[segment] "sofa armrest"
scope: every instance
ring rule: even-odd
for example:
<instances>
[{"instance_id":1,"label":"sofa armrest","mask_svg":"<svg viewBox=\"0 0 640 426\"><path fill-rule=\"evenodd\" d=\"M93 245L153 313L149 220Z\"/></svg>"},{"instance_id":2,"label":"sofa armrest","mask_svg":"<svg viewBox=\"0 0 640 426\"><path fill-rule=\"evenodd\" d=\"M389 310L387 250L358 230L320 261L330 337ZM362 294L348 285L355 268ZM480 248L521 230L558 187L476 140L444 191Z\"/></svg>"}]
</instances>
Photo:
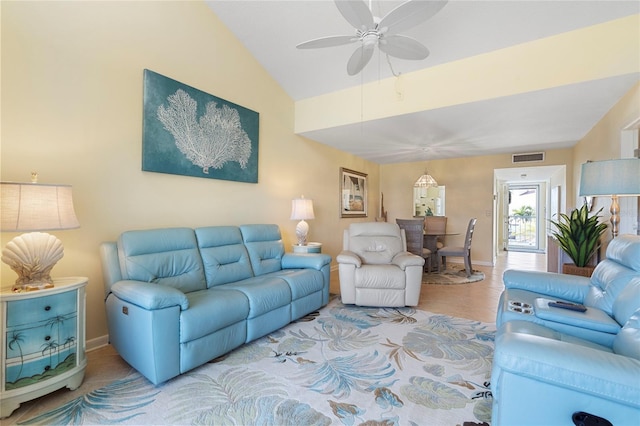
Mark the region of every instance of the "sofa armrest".
<instances>
[{"instance_id":1,"label":"sofa armrest","mask_svg":"<svg viewBox=\"0 0 640 426\"><path fill-rule=\"evenodd\" d=\"M362 259L358 255L351 251L345 250L338 255L336 259L338 263L347 264L351 264L358 268L362 266Z\"/></svg>"},{"instance_id":2,"label":"sofa armrest","mask_svg":"<svg viewBox=\"0 0 640 426\"><path fill-rule=\"evenodd\" d=\"M591 286L590 279L586 277L548 272L515 270L510 269L503 272L503 281L506 288L526 290L555 298L581 303L583 303L588 293Z\"/></svg>"},{"instance_id":3,"label":"sofa armrest","mask_svg":"<svg viewBox=\"0 0 640 426\"><path fill-rule=\"evenodd\" d=\"M400 252L393 257L391 263L400 267L403 271L409 266L423 266L426 260L420 256L413 254L409 252Z\"/></svg>"},{"instance_id":4,"label":"sofa armrest","mask_svg":"<svg viewBox=\"0 0 640 426\"><path fill-rule=\"evenodd\" d=\"M523 333L503 333L496 338L494 358L494 370L504 371L555 387L569 389L601 398L640 408L640 360L585 346ZM549 389L543 392L553 392Z\"/></svg>"},{"instance_id":5,"label":"sofa armrest","mask_svg":"<svg viewBox=\"0 0 640 426\"><path fill-rule=\"evenodd\" d=\"M136 305L148 310L153 310L165 308L172 306L179 306L181 310L186 310L189 306L188 298L179 290L172 287L156 284L131 280L124 280L118 282L111 286L111 292L120 299Z\"/></svg>"},{"instance_id":6,"label":"sofa armrest","mask_svg":"<svg viewBox=\"0 0 640 426\"><path fill-rule=\"evenodd\" d=\"M313 269L320 270L325 266L331 263L331 256L326 254L312 253L286 253L282 258L281 264L283 269Z\"/></svg>"}]
</instances>

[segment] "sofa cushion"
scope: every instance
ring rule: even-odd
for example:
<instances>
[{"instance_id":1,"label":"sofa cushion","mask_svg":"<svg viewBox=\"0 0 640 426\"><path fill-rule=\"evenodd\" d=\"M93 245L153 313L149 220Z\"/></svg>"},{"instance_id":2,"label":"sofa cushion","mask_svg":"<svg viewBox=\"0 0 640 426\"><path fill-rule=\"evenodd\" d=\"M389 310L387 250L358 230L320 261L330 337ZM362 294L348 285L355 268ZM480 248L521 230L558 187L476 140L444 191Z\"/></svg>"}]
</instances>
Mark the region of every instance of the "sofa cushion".
<instances>
[{"instance_id":1,"label":"sofa cushion","mask_svg":"<svg viewBox=\"0 0 640 426\"><path fill-rule=\"evenodd\" d=\"M194 229L200 249L208 288L223 284L239 281L253 276L253 272L251 266L248 253L243 243L241 233L239 228L234 226L214 226Z\"/></svg>"},{"instance_id":2,"label":"sofa cushion","mask_svg":"<svg viewBox=\"0 0 640 426\"><path fill-rule=\"evenodd\" d=\"M254 276L257 276L277 271L281 269L281 261L284 254L284 246L282 242L279 227L276 225L244 225L240 226L241 233L249 255Z\"/></svg>"},{"instance_id":3,"label":"sofa cushion","mask_svg":"<svg viewBox=\"0 0 640 426\"><path fill-rule=\"evenodd\" d=\"M189 309L181 312L180 319L180 343L188 342L213 333L228 326L245 320L249 312L249 301L242 292L231 290L219 290L218 288L188 293Z\"/></svg>"},{"instance_id":4,"label":"sofa cushion","mask_svg":"<svg viewBox=\"0 0 640 426\"><path fill-rule=\"evenodd\" d=\"M118 242L118 252L123 279L133 280L161 284L178 289L186 293L207 288L204 273L195 235L192 229L186 228L167 228L150 230L128 231L120 235Z\"/></svg>"},{"instance_id":5,"label":"sofa cushion","mask_svg":"<svg viewBox=\"0 0 640 426\"><path fill-rule=\"evenodd\" d=\"M614 317L618 323L625 324L628 320L640 307L640 275L631 280L619 294L613 305L613 311Z\"/></svg>"},{"instance_id":6,"label":"sofa cushion","mask_svg":"<svg viewBox=\"0 0 640 426\"><path fill-rule=\"evenodd\" d=\"M630 357L640 360L640 309L635 314L631 316L614 340L613 347L614 353Z\"/></svg>"},{"instance_id":7,"label":"sofa cushion","mask_svg":"<svg viewBox=\"0 0 640 426\"><path fill-rule=\"evenodd\" d=\"M288 284L282 279L274 276L258 276L234 283L225 284L217 287L214 290L222 289L227 290L236 290L243 293L247 299L249 304L249 312L246 319L255 318L268 312L291 303L291 291Z\"/></svg>"},{"instance_id":8,"label":"sofa cushion","mask_svg":"<svg viewBox=\"0 0 640 426\"><path fill-rule=\"evenodd\" d=\"M610 241L606 251L606 257L614 261L638 272L640 272L640 245L638 242L637 236L629 234L621 235Z\"/></svg>"},{"instance_id":9,"label":"sofa cushion","mask_svg":"<svg viewBox=\"0 0 640 426\"><path fill-rule=\"evenodd\" d=\"M269 274L268 276L272 276L280 278L286 281L290 287L292 299L294 301L314 293L322 290L324 286L323 275L321 271L309 269L290 269L286 270L283 270Z\"/></svg>"},{"instance_id":10,"label":"sofa cushion","mask_svg":"<svg viewBox=\"0 0 640 426\"><path fill-rule=\"evenodd\" d=\"M610 315L613 315L613 305L619 294L627 285L631 279L638 276L637 272L625 266L610 259L606 259L598 264L593 273L591 279L592 286L584 301L585 306L594 306L606 312Z\"/></svg>"}]
</instances>

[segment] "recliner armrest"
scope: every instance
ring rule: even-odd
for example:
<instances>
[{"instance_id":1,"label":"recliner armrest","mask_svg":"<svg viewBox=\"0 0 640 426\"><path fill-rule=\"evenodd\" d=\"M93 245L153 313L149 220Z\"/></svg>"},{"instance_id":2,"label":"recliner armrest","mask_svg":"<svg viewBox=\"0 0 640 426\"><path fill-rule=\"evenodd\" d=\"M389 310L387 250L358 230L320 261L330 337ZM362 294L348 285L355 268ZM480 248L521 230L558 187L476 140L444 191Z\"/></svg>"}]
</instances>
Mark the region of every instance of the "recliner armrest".
<instances>
[{"instance_id":1,"label":"recliner armrest","mask_svg":"<svg viewBox=\"0 0 640 426\"><path fill-rule=\"evenodd\" d=\"M180 310L186 310L189 306L188 300L184 293L177 289L168 286L132 280L125 280L115 283L111 288L111 292L120 299L136 305L148 310L153 310L166 308L172 306L180 306Z\"/></svg>"},{"instance_id":2,"label":"recliner armrest","mask_svg":"<svg viewBox=\"0 0 640 426\"><path fill-rule=\"evenodd\" d=\"M496 350L494 354L494 368L496 372L502 370L556 387L566 388L640 408L640 360L589 347L528 334L512 332L497 335L495 344Z\"/></svg>"},{"instance_id":3,"label":"recliner armrest","mask_svg":"<svg viewBox=\"0 0 640 426\"><path fill-rule=\"evenodd\" d=\"M588 293L591 286L591 282L589 278L580 276L548 272L532 271L526 271L510 269L503 272L503 281L506 288L526 290L552 297L580 303L583 303Z\"/></svg>"},{"instance_id":4,"label":"recliner armrest","mask_svg":"<svg viewBox=\"0 0 640 426\"><path fill-rule=\"evenodd\" d=\"M336 259L338 263L348 264L352 264L359 268L362 264L362 260L358 255L351 251L345 250L338 255Z\"/></svg>"},{"instance_id":5,"label":"recliner armrest","mask_svg":"<svg viewBox=\"0 0 640 426\"><path fill-rule=\"evenodd\" d=\"M420 256L413 254L409 252L400 252L393 257L391 263L398 266L403 270L408 266L423 266L426 260Z\"/></svg>"},{"instance_id":6,"label":"recliner armrest","mask_svg":"<svg viewBox=\"0 0 640 426\"><path fill-rule=\"evenodd\" d=\"M281 265L283 269L311 269L320 270L325 266L331 263L331 256L325 254L315 253L286 253L282 258Z\"/></svg>"}]
</instances>

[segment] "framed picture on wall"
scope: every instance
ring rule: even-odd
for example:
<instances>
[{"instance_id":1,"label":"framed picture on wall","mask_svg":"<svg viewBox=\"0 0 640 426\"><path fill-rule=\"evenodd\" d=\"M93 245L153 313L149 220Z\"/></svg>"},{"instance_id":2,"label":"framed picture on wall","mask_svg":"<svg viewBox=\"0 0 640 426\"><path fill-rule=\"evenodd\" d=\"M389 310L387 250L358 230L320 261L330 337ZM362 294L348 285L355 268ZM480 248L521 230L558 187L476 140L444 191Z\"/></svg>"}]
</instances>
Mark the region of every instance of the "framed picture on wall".
<instances>
[{"instance_id":1,"label":"framed picture on wall","mask_svg":"<svg viewBox=\"0 0 640 426\"><path fill-rule=\"evenodd\" d=\"M340 214L342 218L350 218L367 217L368 204L367 197L367 174L351 170L344 168L340 168Z\"/></svg>"},{"instance_id":2,"label":"framed picture on wall","mask_svg":"<svg viewBox=\"0 0 640 426\"><path fill-rule=\"evenodd\" d=\"M149 70L144 70L144 101L142 170L146 171L251 183L258 183L258 159L259 113L202 91Z\"/></svg>"}]
</instances>

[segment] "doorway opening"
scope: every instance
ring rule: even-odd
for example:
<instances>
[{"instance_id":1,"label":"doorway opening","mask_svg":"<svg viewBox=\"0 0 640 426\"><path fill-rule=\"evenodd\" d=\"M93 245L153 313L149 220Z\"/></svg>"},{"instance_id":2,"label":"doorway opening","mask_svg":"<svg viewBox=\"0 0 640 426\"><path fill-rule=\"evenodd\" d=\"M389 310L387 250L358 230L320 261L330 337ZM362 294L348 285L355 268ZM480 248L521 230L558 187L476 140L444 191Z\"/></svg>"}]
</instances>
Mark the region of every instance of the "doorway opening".
<instances>
[{"instance_id":1,"label":"doorway opening","mask_svg":"<svg viewBox=\"0 0 640 426\"><path fill-rule=\"evenodd\" d=\"M544 214L540 214L540 184L508 184L508 194L507 233L508 237L507 242L507 250L512 251L540 251L540 239L539 235L540 225L540 217L544 218Z\"/></svg>"}]
</instances>

